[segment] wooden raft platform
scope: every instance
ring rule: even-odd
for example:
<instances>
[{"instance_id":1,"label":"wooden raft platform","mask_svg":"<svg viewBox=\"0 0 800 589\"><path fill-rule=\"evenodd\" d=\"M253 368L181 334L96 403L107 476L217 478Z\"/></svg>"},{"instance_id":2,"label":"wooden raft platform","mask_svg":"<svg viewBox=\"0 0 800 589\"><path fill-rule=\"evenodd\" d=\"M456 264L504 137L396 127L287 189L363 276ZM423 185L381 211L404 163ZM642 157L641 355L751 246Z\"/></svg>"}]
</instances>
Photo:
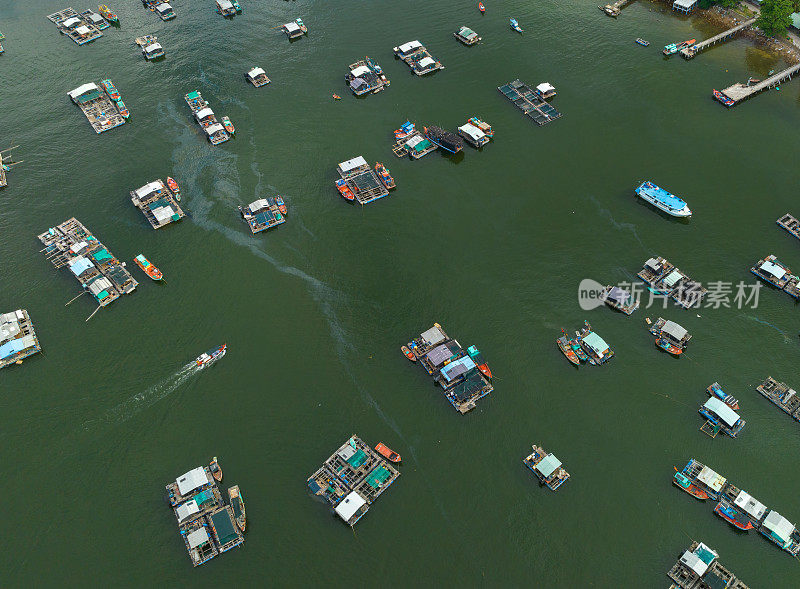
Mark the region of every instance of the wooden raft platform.
<instances>
[{"instance_id":1,"label":"wooden raft platform","mask_svg":"<svg viewBox=\"0 0 800 589\"><path fill-rule=\"evenodd\" d=\"M680 558L670 570L667 575L673 583L670 589L705 589L709 587L731 589L749 589L748 586L720 563L716 552L694 540L688 550L681 554ZM696 560L691 557L685 557L687 553L711 561L704 573L700 575L683 560Z\"/></svg>"},{"instance_id":2,"label":"wooden raft platform","mask_svg":"<svg viewBox=\"0 0 800 589\"><path fill-rule=\"evenodd\" d=\"M796 64L756 84L749 86L741 83L737 83L722 90L721 93L731 100L733 100L734 105L766 89L776 86L780 83L789 79L800 70L800 64Z\"/></svg>"},{"instance_id":3,"label":"wooden raft platform","mask_svg":"<svg viewBox=\"0 0 800 589\"><path fill-rule=\"evenodd\" d=\"M130 191L132 204L139 208L154 229L158 229L166 225L183 218L185 214L178 204L178 198L160 178L136 190Z\"/></svg>"},{"instance_id":4,"label":"wooden raft platform","mask_svg":"<svg viewBox=\"0 0 800 589\"><path fill-rule=\"evenodd\" d=\"M664 258L658 257L648 259L637 276L650 287L653 292L673 299L677 304L685 309L699 307L708 291L697 282L692 280Z\"/></svg>"},{"instance_id":5,"label":"wooden raft platform","mask_svg":"<svg viewBox=\"0 0 800 589\"><path fill-rule=\"evenodd\" d=\"M357 157L340 163L337 167L337 171L352 192L357 202L362 205L368 204L389 194L389 191L383 183L379 179L377 174L370 166L362 156Z\"/></svg>"},{"instance_id":6,"label":"wooden raft platform","mask_svg":"<svg viewBox=\"0 0 800 589\"><path fill-rule=\"evenodd\" d=\"M102 32L90 22L83 15L79 14L71 7L70 7L49 15L46 17L56 25L61 33L73 40L76 44L81 45L91 42L103 36Z\"/></svg>"},{"instance_id":7,"label":"wooden raft platform","mask_svg":"<svg viewBox=\"0 0 800 589\"><path fill-rule=\"evenodd\" d=\"M682 49L680 51L681 56L688 60L692 58L707 48L733 37L736 33L749 27L754 24L757 19L753 18L741 23L721 33L703 41Z\"/></svg>"},{"instance_id":8,"label":"wooden raft platform","mask_svg":"<svg viewBox=\"0 0 800 589\"><path fill-rule=\"evenodd\" d=\"M41 347L29 315L26 310L21 309L0 315L0 369L13 364L21 364L24 359L41 351Z\"/></svg>"},{"instance_id":9,"label":"wooden raft platform","mask_svg":"<svg viewBox=\"0 0 800 589\"><path fill-rule=\"evenodd\" d=\"M762 383L757 386L757 391L768 400L795 420L800 422L800 397L795 390L784 383L778 381L769 375Z\"/></svg>"},{"instance_id":10,"label":"wooden raft platform","mask_svg":"<svg viewBox=\"0 0 800 589\"><path fill-rule=\"evenodd\" d=\"M546 101L539 97L537 93L526 84L517 79L507 84L497 87L499 91L520 110L527 116L542 126L559 118L563 115Z\"/></svg>"},{"instance_id":11,"label":"wooden raft platform","mask_svg":"<svg viewBox=\"0 0 800 589\"><path fill-rule=\"evenodd\" d=\"M780 227L784 229L792 235L799 239L800 239L800 220L791 215L792 214L787 213L777 220L776 222Z\"/></svg>"}]
</instances>

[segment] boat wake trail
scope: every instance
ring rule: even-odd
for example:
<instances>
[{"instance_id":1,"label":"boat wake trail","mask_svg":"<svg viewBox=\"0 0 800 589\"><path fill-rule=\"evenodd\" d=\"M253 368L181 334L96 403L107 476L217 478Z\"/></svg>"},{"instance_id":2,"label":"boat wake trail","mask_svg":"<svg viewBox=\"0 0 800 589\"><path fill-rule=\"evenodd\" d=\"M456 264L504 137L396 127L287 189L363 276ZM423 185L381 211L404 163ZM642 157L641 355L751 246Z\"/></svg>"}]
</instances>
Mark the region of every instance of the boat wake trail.
<instances>
[{"instance_id":1,"label":"boat wake trail","mask_svg":"<svg viewBox=\"0 0 800 589\"><path fill-rule=\"evenodd\" d=\"M756 322L767 326L772 328L776 331L782 335L787 342L791 341L789 334L788 334L776 326L769 322L761 319L755 316L749 315L744 315L745 318L750 319Z\"/></svg>"},{"instance_id":2,"label":"boat wake trail","mask_svg":"<svg viewBox=\"0 0 800 589\"><path fill-rule=\"evenodd\" d=\"M637 232L635 224L627 223L620 223L616 222L610 210L603 207L599 201L595 197L590 195L589 198L597 207L601 215L607 217L613 227L622 231L629 231L634 237L644 250L650 251L642 241Z\"/></svg>"}]
</instances>

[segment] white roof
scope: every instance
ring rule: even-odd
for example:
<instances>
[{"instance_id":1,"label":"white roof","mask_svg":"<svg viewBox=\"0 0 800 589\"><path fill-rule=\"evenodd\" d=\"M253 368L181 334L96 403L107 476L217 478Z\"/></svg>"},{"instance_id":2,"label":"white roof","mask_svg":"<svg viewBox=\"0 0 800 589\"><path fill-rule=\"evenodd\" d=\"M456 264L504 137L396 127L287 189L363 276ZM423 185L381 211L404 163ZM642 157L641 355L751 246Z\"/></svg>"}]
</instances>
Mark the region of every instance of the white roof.
<instances>
[{"instance_id":1,"label":"white roof","mask_svg":"<svg viewBox=\"0 0 800 589\"><path fill-rule=\"evenodd\" d=\"M555 91L555 87L550 84L550 83L545 82L540 84L535 89L541 93L546 93L550 92Z\"/></svg>"},{"instance_id":2,"label":"white roof","mask_svg":"<svg viewBox=\"0 0 800 589\"><path fill-rule=\"evenodd\" d=\"M201 545L209 540L208 534L205 528L201 527L187 535L187 539L190 549L193 549Z\"/></svg>"},{"instance_id":3,"label":"white roof","mask_svg":"<svg viewBox=\"0 0 800 589\"><path fill-rule=\"evenodd\" d=\"M706 485L711 491L719 492L725 484L726 479L708 467L704 466L697 477L698 480Z\"/></svg>"},{"instance_id":4,"label":"white roof","mask_svg":"<svg viewBox=\"0 0 800 589\"><path fill-rule=\"evenodd\" d=\"M794 525L776 511L773 510L768 514L762 525L785 543L788 542L792 533L795 529Z\"/></svg>"},{"instance_id":5,"label":"white roof","mask_svg":"<svg viewBox=\"0 0 800 589\"><path fill-rule=\"evenodd\" d=\"M72 252L77 254L79 252L88 245L86 241L81 241L79 242L74 244L69 248Z\"/></svg>"},{"instance_id":6,"label":"white roof","mask_svg":"<svg viewBox=\"0 0 800 589\"><path fill-rule=\"evenodd\" d=\"M248 76L252 78L254 78L260 75L265 75L265 71L260 67L255 67L248 72Z\"/></svg>"},{"instance_id":7,"label":"white roof","mask_svg":"<svg viewBox=\"0 0 800 589\"><path fill-rule=\"evenodd\" d=\"M703 576L708 569L708 565L695 554L693 552L685 551L681 557L680 562L695 572L698 576Z\"/></svg>"},{"instance_id":8,"label":"white roof","mask_svg":"<svg viewBox=\"0 0 800 589\"><path fill-rule=\"evenodd\" d=\"M352 76L358 77L370 72L370 68L365 65L364 65L357 67L350 72Z\"/></svg>"},{"instance_id":9,"label":"white roof","mask_svg":"<svg viewBox=\"0 0 800 589\"><path fill-rule=\"evenodd\" d=\"M477 141L485 137L485 133L475 126L469 123L457 128L462 131Z\"/></svg>"},{"instance_id":10,"label":"white roof","mask_svg":"<svg viewBox=\"0 0 800 589\"><path fill-rule=\"evenodd\" d=\"M81 23L82 21L80 18L76 17L72 17L62 21L62 23L61 24L66 27L69 28Z\"/></svg>"},{"instance_id":11,"label":"white roof","mask_svg":"<svg viewBox=\"0 0 800 589\"><path fill-rule=\"evenodd\" d=\"M234 7L230 1L231 0L217 0L217 4L220 8L221 9L229 9Z\"/></svg>"},{"instance_id":12,"label":"white roof","mask_svg":"<svg viewBox=\"0 0 800 589\"><path fill-rule=\"evenodd\" d=\"M344 172L349 171L362 166L368 165L366 161L363 156L359 156L343 162L341 162L338 166L340 170Z\"/></svg>"},{"instance_id":13,"label":"white roof","mask_svg":"<svg viewBox=\"0 0 800 589\"><path fill-rule=\"evenodd\" d=\"M210 126L205 129L206 132L209 136L213 134L225 129L224 128L222 124L217 123L215 124Z\"/></svg>"},{"instance_id":14,"label":"white roof","mask_svg":"<svg viewBox=\"0 0 800 589\"><path fill-rule=\"evenodd\" d=\"M684 276L681 272L677 270L673 270L664 280L665 286L671 287L680 280Z\"/></svg>"},{"instance_id":15,"label":"white roof","mask_svg":"<svg viewBox=\"0 0 800 589\"><path fill-rule=\"evenodd\" d=\"M253 214L260 210L269 207L269 202L265 199L258 199L247 206Z\"/></svg>"},{"instance_id":16,"label":"white roof","mask_svg":"<svg viewBox=\"0 0 800 589\"><path fill-rule=\"evenodd\" d=\"M111 288L112 284L109 279L103 276L97 279L88 286L89 289L92 294L97 295L104 290Z\"/></svg>"},{"instance_id":17,"label":"white roof","mask_svg":"<svg viewBox=\"0 0 800 589\"><path fill-rule=\"evenodd\" d=\"M780 266L770 261L765 261L759 268L772 275L779 280L783 278L786 274L786 270Z\"/></svg>"},{"instance_id":18,"label":"white roof","mask_svg":"<svg viewBox=\"0 0 800 589\"><path fill-rule=\"evenodd\" d=\"M661 329L661 331L669 335L675 339L675 340L680 341L688 334L687 330L678 324L668 319L664 324Z\"/></svg>"},{"instance_id":19,"label":"white roof","mask_svg":"<svg viewBox=\"0 0 800 589\"><path fill-rule=\"evenodd\" d=\"M347 523L353 516L366 502L357 492L353 491L343 499L335 509L336 513Z\"/></svg>"},{"instance_id":20,"label":"white roof","mask_svg":"<svg viewBox=\"0 0 800 589\"><path fill-rule=\"evenodd\" d=\"M181 495L185 495L197 488L208 483L208 477L203 467L197 467L176 479L178 490Z\"/></svg>"},{"instance_id":21,"label":"white roof","mask_svg":"<svg viewBox=\"0 0 800 589\"><path fill-rule=\"evenodd\" d=\"M409 42L399 46L398 48L402 53L406 53L412 50L423 46L417 39L413 41Z\"/></svg>"},{"instance_id":22,"label":"white roof","mask_svg":"<svg viewBox=\"0 0 800 589\"><path fill-rule=\"evenodd\" d=\"M195 116L198 121L203 119L209 116L214 114L212 109L208 108L210 107L206 107L195 113Z\"/></svg>"},{"instance_id":23,"label":"white roof","mask_svg":"<svg viewBox=\"0 0 800 589\"><path fill-rule=\"evenodd\" d=\"M91 31L89 27L85 25L76 28L75 30L78 34L82 35L86 35L87 34Z\"/></svg>"},{"instance_id":24,"label":"white roof","mask_svg":"<svg viewBox=\"0 0 800 589\"><path fill-rule=\"evenodd\" d=\"M178 506L175 510L180 523L181 523L189 517L194 514L199 513L199 508L195 500L193 499L183 504Z\"/></svg>"},{"instance_id":25,"label":"white roof","mask_svg":"<svg viewBox=\"0 0 800 589\"><path fill-rule=\"evenodd\" d=\"M730 427L734 427L741 417L728 405L717 397L710 397L704 406L719 417Z\"/></svg>"},{"instance_id":26,"label":"white roof","mask_svg":"<svg viewBox=\"0 0 800 589\"><path fill-rule=\"evenodd\" d=\"M699 0L674 0L673 5L674 6L676 5L680 7L688 9L694 6L698 1Z\"/></svg>"},{"instance_id":27,"label":"white roof","mask_svg":"<svg viewBox=\"0 0 800 589\"><path fill-rule=\"evenodd\" d=\"M96 84L92 83L86 83L73 90L67 93L69 96L74 99L90 90L99 90Z\"/></svg>"},{"instance_id":28,"label":"white roof","mask_svg":"<svg viewBox=\"0 0 800 589\"><path fill-rule=\"evenodd\" d=\"M152 44L145 47L145 51L149 53L154 52L160 50L162 50L162 46L161 44L156 42Z\"/></svg>"},{"instance_id":29,"label":"white roof","mask_svg":"<svg viewBox=\"0 0 800 589\"><path fill-rule=\"evenodd\" d=\"M92 13L88 15L89 19L94 22L101 22L105 20L101 15L94 13Z\"/></svg>"},{"instance_id":30,"label":"white roof","mask_svg":"<svg viewBox=\"0 0 800 589\"><path fill-rule=\"evenodd\" d=\"M405 142L405 146L412 148L416 146L418 144L425 140L424 136L419 135L415 135Z\"/></svg>"},{"instance_id":31,"label":"white roof","mask_svg":"<svg viewBox=\"0 0 800 589\"><path fill-rule=\"evenodd\" d=\"M292 32L299 31L300 29L299 25L295 22L291 22L286 24L285 23L284 27L288 32Z\"/></svg>"},{"instance_id":32,"label":"white roof","mask_svg":"<svg viewBox=\"0 0 800 589\"><path fill-rule=\"evenodd\" d=\"M745 491L741 491L734 500L734 504L756 520L760 520L763 516L767 509L765 505L756 500Z\"/></svg>"},{"instance_id":33,"label":"white roof","mask_svg":"<svg viewBox=\"0 0 800 589\"><path fill-rule=\"evenodd\" d=\"M424 67L422 68L427 67L436 63L434 59L429 56L424 58L418 62L419 66Z\"/></svg>"},{"instance_id":34,"label":"white roof","mask_svg":"<svg viewBox=\"0 0 800 589\"><path fill-rule=\"evenodd\" d=\"M168 10L172 10L172 8L170 4L165 2L156 6L156 10L159 12L165 12Z\"/></svg>"},{"instance_id":35,"label":"white roof","mask_svg":"<svg viewBox=\"0 0 800 589\"><path fill-rule=\"evenodd\" d=\"M163 187L162 183L157 181L153 181L143 186L135 191L135 194L140 198L144 197L157 190L161 190Z\"/></svg>"},{"instance_id":36,"label":"white roof","mask_svg":"<svg viewBox=\"0 0 800 589\"><path fill-rule=\"evenodd\" d=\"M421 338L427 343L432 346L433 345L438 344L445 340L445 336L439 327L434 326L421 334Z\"/></svg>"},{"instance_id":37,"label":"white roof","mask_svg":"<svg viewBox=\"0 0 800 589\"><path fill-rule=\"evenodd\" d=\"M161 223L163 223L171 218L175 213L171 206L167 206L163 207L159 207L153 210L152 212L156 219Z\"/></svg>"}]
</instances>

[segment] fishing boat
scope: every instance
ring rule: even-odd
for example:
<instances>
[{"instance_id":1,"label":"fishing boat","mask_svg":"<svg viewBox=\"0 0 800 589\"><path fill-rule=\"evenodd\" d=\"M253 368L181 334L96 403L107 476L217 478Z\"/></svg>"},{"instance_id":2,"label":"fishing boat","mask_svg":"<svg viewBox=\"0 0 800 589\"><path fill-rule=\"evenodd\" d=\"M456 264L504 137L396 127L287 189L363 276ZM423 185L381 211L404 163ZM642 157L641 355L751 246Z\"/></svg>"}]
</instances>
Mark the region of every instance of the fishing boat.
<instances>
[{"instance_id":1,"label":"fishing boat","mask_svg":"<svg viewBox=\"0 0 800 589\"><path fill-rule=\"evenodd\" d=\"M664 338L657 338L655 341L655 345L664 351L674 356L678 356L682 354L683 349L675 345Z\"/></svg>"},{"instance_id":2,"label":"fishing boat","mask_svg":"<svg viewBox=\"0 0 800 589\"><path fill-rule=\"evenodd\" d=\"M150 262L141 254L138 254L134 259L135 264L143 271L152 279L156 281L162 280L163 276L160 270L156 267Z\"/></svg>"},{"instance_id":3,"label":"fishing boat","mask_svg":"<svg viewBox=\"0 0 800 589\"><path fill-rule=\"evenodd\" d=\"M488 138L493 138L493 131L491 125L482 120L477 117L470 117L467 122L472 125L476 127L484 133Z\"/></svg>"},{"instance_id":4,"label":"fishing boat","mask_svg":"<svg viewBox=\"0 0 800 589\"><path fill-rule=\"evenodd\" d=\"M670 44L664 47L663 53L668 56L673 54L683 49L696 43L696 39L692 39L683 42Z\"/></svg>"},{"instance_id":5,"label":"fishing boat","mask_svg":"<svg viewBox=\"0 0 800 589\"><path fill-rule=\"evenodd\" d=\"M491 380L492 378L492 373L482 355L479 351L476 346L472 345L467 350L468 354L475 364L480 372L487 378Z\"/></svg>"},{"instance_id":6,"label":"fishing boat","mask_svg":"<svg viewBox=\"0 0 800 589\"><path fill-rule=\"evenodd\" d=\"M221 121L225 129L228 133L233 134L235 133L235 128L233 124L228 116L223 116L222 118L221 116Z\"/></svg>"},{"instance_id":7,"label":"fishing boat","mask_svg":"<svg viewBox=\"0 0 800 589\"><path fill-rule=\"evenodd\" d=\"M635 41L636 43L646 47L647 45L648 47L650 43L647 41L641 38L637 38Z\"/></svg>"},{"instance_id":8,"label":"fishing boat","mask_svg":"<svg viewBox=\"0 0 800 589\"><path fill-rule=\"evenodd\" d=\"M119 21L118 16L112 11L110 9L107 5L101 3L98 8L99 13L107 20L113 23L118 23Z\"/></svg>"},{"instance_id":9,"label":"fishing boat","mask_svg":"<svg viewBox=\"0 0 800 589\"><path fill-rule=\"evenodd\" d=\"M171 190L178 200L180 200L180 188L176 181L171 177L168 176L166 180L169 189Z\"/></svg>"},{"instance_id":10,"label":"fishing boat","mask_svg":"<svg viewBox=\"0 0 800 589\"><path fill-rule=\"evenodd\" d=\"M485 13L485 8L481 1L478 4L478 8L479 10L482 14Z\"/></svg>"},{"instance_id":11,"label":"fishing boat","mask_svg":"<svg viewBox=\"0 0 800 589\"><path fill-rule=\"evenodd\" d=\"M196 365L203 367L207 366L213 363L217 360L225 355L226 351L226 343L220 346L212 349L202 354L196 358Z\"/></svg>"},{"instance_id":12,"label":"fishing boat","mask_svg":"<svg viewBox=\"0 0 800 589\"><path fill-rule=\"evenodd\" d=\"M354 195L351 190L343 179L336 180L336 186L342 197L349 201L354 201Z\"/></svg>"},{"instance_id":13,"label":"fishing boat","mask_svg":"<svg viewBox=\"0 0 800 589\"><path fill-rule=\"evenodd\" d=\"M396 140L402 139L410 135L415 132L415 124L407 120L400 128L394 131L394 135Z\"/></svg>"},{"instance_id":14,"label":"fishing boat","mask_svg":"<svg viewBox=\"0 0 800 589\"><path fill-rule=\"evenodd\" d=\"M214 479L219 482L223 479L223 473L216 456L215 455L209 465L209 469L212 474Z\"/></svg>"},{"instance_id":15,"label":"fishing boat","mask_svg":"<svg viewBox=\"0 0 800 589\"><path fill-rule=\"evenodd\" d=\"M287 213L287 208L281 196L276 194L275 198L275 202L281 214L286 215Z\"/></svg>"},{"instance_id":16,"label":"fishing boat","mask_svg":"<svg viewBox=\"0 0 800 589\"><path fill-rule=\"evenodd\" d=\"M734 105L736 102L721 92L713 88L712 94L715 99L724 105L729 107Z\"/></svg>"},{"instance_id":17,"label":"fishing boat","mask_svg":"<svg viewBox=\"0 0 800 589\"><path fill-rule=\"evenodd\" d=\"M708 494L704 491L693 484L689 478L675 468L676 472L673 479L673 483L679 488L683 490L697 499L702 500L708 499Z\"/></svg>"},{"instance_id":18,"label":"fishing boat","mask_svg":"<svg viewBox=\"0 0 800 589\"><path fill-rule=\"evenodd\" d=\"M246 516L244 500L238 485L236 485L228 489L229 502L233 511L235 521L241 532L245 532L246 522Z\"/></svg>"},{"instance_id":19,"label":"fishing boat","mask_svg":"<svg viewBox=\"0 0 800 589\"><path fill-rule=\"evenodd\" d=\"M401 456L380 442L376 446L376 450L383 456L388 460L392 462L397 463L401 462Z\"/></svg>"},{"instance_id":20,"label":"fishing boat","mask_svg":"<svg viewBox=\"0 0 800 589\"><path fill-rule=\"evenodd\" d=\"M341 98L340 96L336 94L332 94L332 96L334 99L335 100L341 100Z\"/></svg>"},{"instance_id":21,"label":"fishing boat","mask_svg":"<svg viewBox=\"0 0 800 589\"><path fill-rule=\"evenodd\" d=\"M712 396L717 397L733 409L733 410L738 411L739 409L738 400L732 396L725 393L722 389L719 383L715 382L707 388L707 392Z\"/></svg>"},{"instance_id":22,"label":"fishing boat","mask_svg":"<svg viewBox=\"0 0 800 589\"><path fill-rule=\"evenodd\" d=\"M562 336L556 339L559 348L562 352L573 365L579 366L581 361L573 348L571 347L569 342L565 336Z\"/></svg>"},{"instance_id":23,"label":"fishing boat","mask_svg":"<svg viewBox=\"0 0 800 589\"><path fill-rule=\"evenodd\" d=\"M123 101L120 99L116 101L116 105L122 117L126 119L130 117L130 113Z\"/></svg>"},{"instance_id":24,"label":"fishing boat","mask_svg":"<svg viewBox=\"0 0 800 589\"><path fill-rule=\"evenodd\" d=\"M395 188L396 184L389 172L387 168L380 162L376 162L375 169L381 181L387 189Z\"/></svg>"},{"instance_id":25,"label":"fishing boat","mask_svg":"<svg viewBox=\"0 0 800 589\"><path fill-rule=\"evenodd\" d=\"M102 86L110 98L115 101L120 100L121 96L115 87L110 79L106 79L101 81Z\"/></svg>"},{"instance_id":26,"label":"fishing boat","mask_svg":"<svg viewBox=\"0 0 800 589\"><path fill-rule=\"evenodd\" d=\"M307 28L304 24L301 18L297 18L296 20L295 18L295 22L299 28L303 33L307 33Z\"/></svg>"},{"instance_id":27,"label":"fishing boat","mask_svg":"<svg viewBox=\"0 0 800 589\"><path fill-rule=\"evenodd\" d=\"M512 29L520 33L524 32L523 31L519 25L517 20L513 18L510 18L510 25Z\"/></svg>"},{"instance_id":28,"label":"fishing boat","mask_svg":"<svg viewBox=\"0 0 800 589\"><path fill-rule=\"evenodd\" d=\"M416 362L417 360L416 356L411 351L407 346L403 345L402 347L401 345L401 350L407 358L411 361Z\"/></svg>"},{"instance_id":29,"label":"fishing boat","mask_svg":"<svg viewBox=\"0 0 800 589\"><path fill-rule=\"evenodd\" d=\"M720 501L715 507L714 512L730 524L740 530L747 531L755 527L749 517L736 509L726 501Z\"/></svg>"},{"instance_id":30,"label":"fishing boat","mask_svg":"<svg viewBox=\"0 0 800 589\"><path fill-rule=\"evenodd\" d=\"M0 53L1 55L4 51L1 41L5 38L3 34L0 31Z\"/></svg>"},{"instance_id":31,"label":"fishing boat","mask_svg":"<svg viewBox=\"0 0 800 589\"><path fill-rule=\"evenodd\" d=\"M649 181L644 181L635 189L635 193L641 198L654 206L672 216L685 218L691 217L692 213L686 202Z\"/></svg>"}]
</instances>

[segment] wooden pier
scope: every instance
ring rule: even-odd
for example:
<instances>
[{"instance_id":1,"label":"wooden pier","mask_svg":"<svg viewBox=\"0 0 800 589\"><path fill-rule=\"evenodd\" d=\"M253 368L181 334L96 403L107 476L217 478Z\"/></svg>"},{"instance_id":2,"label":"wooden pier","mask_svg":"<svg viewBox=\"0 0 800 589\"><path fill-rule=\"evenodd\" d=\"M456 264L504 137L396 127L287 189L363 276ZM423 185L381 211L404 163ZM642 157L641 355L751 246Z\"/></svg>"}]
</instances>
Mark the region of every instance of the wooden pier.
<instances>
[{"instance_id":1,"label":"wooden pier","mask_svg":"<svg viewBox=\"0 0 800 589\"><path fill-rule=\"evenodd\" d=\"M604 6L598 6L598 8L604 12L608 16L615 18L621 13L621 9L628 5L633 0L617 0L616 2L607 4Z\"/></svg>"},{"instance_id":2,"label":"wooden pier","mask_svg":"<svg viewBox=\"0 0 800 589\"><path fill-rule=\"evenodd\" d=\"M13 364L22 364L24 359L41 351L41 347L29 315L26 310L21 309L0 315L0 369Z\"/></svg>"},{"instance_id":3,"label":"wooden pier","mask_svg":"<svg viewBox=\"0 0 800 589\"><path fill-rule=\"evenodd\" d=\"M338 516L350 526L354 526L367 511L375 500L399 477L400 473L379 454L354 434L331 455L316 472L307 479L307 484L311 492L329 502Z\"/></svg>"},{"instance_id":4,"label":"wooden pier","mask_svg":"<svg viewBox=\"0 0 800 589\"><path fill-rule=\"evenodd\" d=\"M718 43L732 38L736 33L749 27L754 24L757 19L753 18L741 23L729 29L710 38L680 50L681 56L688 60L691 59L704 50Z\"/></svg>"},{"instance_id":5,"label":"wooden pier","mask_svg":"<svg viewBox=\"0 0 800 589\"><path fill-rule=\"evenodd\" d=\"M794 74L800 71L800 64L796 64L755 84L749 85L737 83L720 91L724 96L733 101L732 106L739 103L764 90L776 86L782 82L791 79Z\"/></svg>"},{"instance_id":6,"label":"wooden pier","mask_svg":"<svg viewBox=\"0 0 800 589\"><path fill-rule=\"evenodd\" d=\"M182 218L186 215L179 206L177 197L160 178L135 190L130 191L132 203L142 211L148 221L155 230Z\"/></svg>"},{"instance_id":7,"label":"wooden pier","mask_svg":"<svg viewBox=\"0 0 800 589\"><path fill-rule=\"evenodd\" d=\"M769 376L762 383L757 386L757 391L768 400L795 420L800 422L800 397L795 390L784 383L780 382Z\"/></svg>"},{"instance_id":8,"label":"wooden pier","mask_svg":"<svg viewBox=\"0 0 800 589\"><path fill-rule=\"evenodd\" d=\"M661 257L657 257L646 260L643 269L636 275L647 284L654 293L671 298L680 306L686 309L694 307L699 307L708 291L697 282L688 277L667 260Z\"/></svg>"},{"instance_id":9,"label":"wooden pier","mask_svg":"<svg viewBox=\"0 0 800 589\"><path fill-rule=\"evenodd\" d=\"M780 227L784 229L796 238L800 239L800 220L788 213L778 219L776 222Z\"/></svg>"},{"instance_id":10,"label":"wooden pier","mask_svg":"<svg viewBox=\"0 0 800 589\"><path fill-rule=\"evenodd\" d=\"M368 204L389 194L389 191L381 181L376 173L370 166L362 156L359 156L340 163L337 167L337 171L352 192L357 202L362 205Z\"/></svg>"},{"instance_id":11,"label":"wooden pier","mask_svg":"<svg viewBox=\"0 0 800 589\"><path fill-rule=\"evenodd\" d=\"M673 583L670 589L708 589L712 588L729 589L749 589L747 585L726 568L719 562L717 553L704 544L694 541L687 551L683 552L679 559L667 574Z\"/></svg>"},{"instance_id":12,"label":"wooden pier","mask_svg":"<svg viewBox=\"0 0 800 589\"><path fill-rule=\"evenodd\" d=\"M537 92L532 89L526 84L518 79L497 88L501 93L528 117L534 120L540 127L559 118L563 115L551 105L540 97Z\"/></svg>"},{"instance_id":13,"label":"wooden pier","mask_svg":"<svg viewBox=\"0 0 800 589\"><path fill-rule=\"evenodd\" d=\"M95 27L95 25L88 21L86 17L77 13L72 7L65 9L47 16L47 18L57 26L59 31L74 41L77 45L82 45L95 40L103 36L102 32Z\"/></svg>"}]
</instances>

